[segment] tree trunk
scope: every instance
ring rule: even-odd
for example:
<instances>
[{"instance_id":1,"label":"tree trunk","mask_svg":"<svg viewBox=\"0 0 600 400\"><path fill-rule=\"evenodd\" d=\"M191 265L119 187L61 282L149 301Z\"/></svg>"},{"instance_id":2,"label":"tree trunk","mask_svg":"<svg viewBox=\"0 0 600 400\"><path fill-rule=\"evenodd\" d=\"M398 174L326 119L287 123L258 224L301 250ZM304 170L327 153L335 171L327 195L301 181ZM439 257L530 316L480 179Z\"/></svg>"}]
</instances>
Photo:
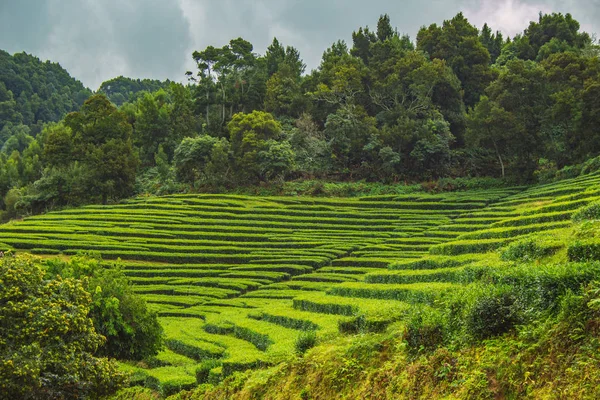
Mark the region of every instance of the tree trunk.
<instances>
[{"instance_id":1,"label":"tree trunk","mask_svg":"<svg viewBox=\"0 0 600 400\"><path fill-rule=\"evenodd\" d=\"M497 146L495 142L493 142L496 154L498 158L499 162L501 166L502 176L503 180L505 177L505 167L501 156L498 150Z\"/></svg>"},{"instance_id":2,"label":"tree trunk","mask_svg":"<svg viewBox=\"0 0 600 400\"><path fill-rule=\"evenodd\" d=\"M206 111L206 123L207 129L208 129L210 125L209 116L209 100L210 102L209 95L209 91L207 90L206 96L207 100Z\"/></svg>"},{"instance_id":3,"label":"tree trunk","mask_svg":"<svg viewBox=\"0 0 600 400\"><path fill-rule=\"evenodd\" d=\"M226 115L226 98L225 89L223 83L221 83L222 93L222 124L223 126L226 118L225 113Z\"/></svg>"}]
</instances>

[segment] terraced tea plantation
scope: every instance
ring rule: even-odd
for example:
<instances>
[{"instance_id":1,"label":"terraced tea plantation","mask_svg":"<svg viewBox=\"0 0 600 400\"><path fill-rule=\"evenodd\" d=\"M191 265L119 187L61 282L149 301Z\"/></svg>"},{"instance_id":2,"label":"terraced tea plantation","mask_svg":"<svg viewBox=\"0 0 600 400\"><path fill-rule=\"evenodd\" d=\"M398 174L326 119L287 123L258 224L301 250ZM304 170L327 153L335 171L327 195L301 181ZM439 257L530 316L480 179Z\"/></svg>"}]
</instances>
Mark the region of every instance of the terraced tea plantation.
<instances>
[{"instance_id":1,"label":"terraced tea plantation","mask_svg":"<svg viewBox=\"0 0 600 400\"><path fill-rule=\"evenodd\" d=\"M382 330L392 322L401 321L404 311L414 306L430 307L436 299L477 278L476 268L502 266L497 250L531 235L547 234L545 245L549 252L562 251L556 239L572 226L571 216L577 209L600 199L600 175L589 175L557 183L529 188L512 188L430 195L422 194L349 199L197 195L139 198L115 206L91 206L47 214L0 226L0 247L44 255L72 255L82 251L99 251L108 264L118 257L136 289L159 314L168 339L166 350L159 354L152 368L123 365L136 372L141 381L151 382L168 392L207 381L215 382L239 370L277 363L292 354L299 336L313 330L321 338L339 334Z\"/></svg>"}]
</instances>

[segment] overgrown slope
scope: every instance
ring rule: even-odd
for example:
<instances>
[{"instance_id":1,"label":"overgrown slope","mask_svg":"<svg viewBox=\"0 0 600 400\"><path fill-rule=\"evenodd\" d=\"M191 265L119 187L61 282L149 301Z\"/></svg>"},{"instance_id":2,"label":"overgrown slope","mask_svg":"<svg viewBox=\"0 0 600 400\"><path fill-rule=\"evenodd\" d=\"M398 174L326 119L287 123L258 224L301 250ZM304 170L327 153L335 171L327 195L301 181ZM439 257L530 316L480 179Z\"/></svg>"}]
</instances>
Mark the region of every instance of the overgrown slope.
<instances>
[{"instance_id":1,"label":"overgrown slope","mask_svg":"<svg viewBox=\"0 0 600 400\"><path fill-rule=\"evenodd\" d=\"M167 395L203 383L215 384L232 375L226 386L219 386L206 398L230 398L235 391L242 398L298 398L358 398L368 396L440 396L455 393L458 397L483 396L530 394L530 374L539 372L548 356L557 366L542 376L561 387L596 379L596 364L577 364L586 357L593 360L595 325L583 325L579 335L569 336L571 327L592 316L583 313L582 320L559 319L561 299L568 293L576 293L599 276L598 253L594 203L600 199L600 175L595 174L524 190L520 188L424 195L383 196L353 199L330 199L295 197L196 196L188 195L136 199L116 206L91 206L34 217L0 226L1 246L45 255L74 254L80 251L99 251L106 260L120 258L123 268L159 315L168 336L166 351L142 364L122 366L134 373L134 381ZM311 346L309 332L314 332L321 345L301 360L292 354ZM235 371L257 368L272 368L240 377ZM482 340L510 334L483 345ZM572 368L574 359L579 369L569 372L560 368ZM572 380L559 372L577 375ZM556 376L569 380L564 386ZM340 339L358 333L367 335ZM517 326L532 327L518 331Z\"/></svg>"}]
</instances>

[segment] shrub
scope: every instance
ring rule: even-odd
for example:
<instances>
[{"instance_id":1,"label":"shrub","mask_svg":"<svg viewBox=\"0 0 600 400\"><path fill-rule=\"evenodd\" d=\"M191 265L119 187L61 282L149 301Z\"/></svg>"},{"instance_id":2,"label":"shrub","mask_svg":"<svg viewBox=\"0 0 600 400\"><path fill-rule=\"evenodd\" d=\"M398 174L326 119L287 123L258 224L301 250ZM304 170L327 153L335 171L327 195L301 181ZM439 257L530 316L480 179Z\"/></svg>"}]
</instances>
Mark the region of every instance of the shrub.
<instances>
[{"instance_id":1,"label":"shrub","mask_svg":"<svg viewBox=\"0 0 600 400\"><path fill-rule=\"evenodd\" d=\"M583 175L592 173L597 171L600 170L600 156L590 159L589 159L583 163L581 170L581 174Z\"/></svg>"},{"instance_id":2,"label":"shrub","mask_svg":"<svg viewBox=\"0 0 600 400\"><path fill-rule=\"evenodd\" d=\"M140 400L158 400L158 394L151 389L138 386L133 386L120 391L115 395L109 398L112 400L133 400L131 399Z\"/></svg>"},{"instance_id":3,"label":"shrub","mask_svg":"<svg viewBox=\"0 0 600 400\"><path fill-rule=\"evenodd\" d=\"M104 339L95 331L93 322L89 316L91 297L85 290L83 282L74 278L63 279L59 277L48 279L44 277L45 270L40 263L27 258L5 257L0 260L0 398L11 399L97 398L115 393L124 384L125 376L114 362L93 355Z\"/></svg>"},{"instance_id":4,"label":"shrub","mask_svg":"<svg viewBox=\"0 0 600 400\"><path fill-rule=\"evenodd\" d=\"M533 239L526 239L511 244L504 248L501 254L501 259L504 261L532 261L552 254L557 248L556 246L544 245Z\"/></svg>"},{"instance_id":5,"label":"shrub","mask_svg":"<svg viewBox=\"0 0 600 400\"><path fill-rule=\"evenodd\" d=\"M600 220L600 202L596 202L582 208L572 215L572 220L575 222L580 222L588 220Z\"/></svg>"},{"instance_id":6,"label":"shrub","mask_svg":"<svg viewBox=\"0 0 600 400\"><path fill-rule=\"evenodd\" d=\"M208 359L199 364L195 371L196 375L196 380L198 384L208 383L210 376L210 371L215 368L221 365L221 363L214 359Z\"/></svg>"},{"instance_id":7,"label":"shrub","mask_svg":"<svg viewBox=\"0 0 600 400\"><path fill-rule=\"evenodd\" d=\"M578 241L569 245L567 253L568 260L575 262L596 261L600 260L600 242L592 241Z\"/></svg>"},{"instance_id":8,"label":"shrub","mask_svg":"<svg viewBox=\"0 0 600 400\"><path fill-rule=\"evenodd\" d=\"M432 302L454 288L451 283L439 282L422 284L390 284L386 285L351 282L347 282L334 286L326 292L331 295L347 297L376 299L389 300L397 300L412 303L427 303Z\"/></svg>"},{"instance_id":9,"label":"shrub","mask_svg":"<svg viewBox=\"0 0 600 400\"><path fill-rule=\"evenodd\" d=\"M543 311L549 309L555 309L559 298L569 292L578 292L582 287L588 284L600 275L600 263L561 263L559 264L519 265L512 268L493 271L492 280L500 284L510 285L520 297L520 302L531 312Z\"/></svg>"},{"instance_id":10,"label":"shrub","mask_svg":"<svg viewBox=\"0 0 600 400\"><path fill-rule=\"evenodd\" d=\"M513 329L520 320L520 314L516 296L509 288L497 287L488 292L478 296L468 309L466 313L465 324L467 334L477 340L485 339L508 332Z\"/></svg>"},{"instance_id":11,"label":"shrub","mask_svg":"<svg viewBox=\"0 0 600 400\"><path fill-rule=\"evenodd\" d=\"M413 356L423 352L431 352L444 343L445 324L443 315L440 311L429 308L419 307L414 307L406 319L406 327L403 336L404 341L407 343L409 353Z\"/></svg>"},{"instance_id":12,"label":"shrub","mask_svg":"<svg viewBox=\"0 0 600 400\"><path fill-rule=\"evenodd\" d=\"M319 313L331 314L338 315L351 316L358 312L358 308L356 305L344 304L338 304L333 302L329 303L321 303L313 301L309 299L304 299L295 298L293 301L293 308L304 311Z\"/></svg>"},{"instance_id":13,"label":"shrub","mask_svg":"<svg viewBox=\"0 0 600 400\"><path fill-rule=\"evenodd\" d=\"M184 390L190 390L196 386L196 382L189 382L186 380L179 380L175 379L160 383L160 392L163 397L167 397L175 394Z\"/></svg>"},{"instance_id":14,"label":"shrub","mask_svg":"<svg viewBox=\"0 0 600 400\"><path fill-rule=\"evenodd\" d=\"M267 313L249 313L248 317L253 319L262 320L278 325L292 329L303 330L316 330L320 328L318 325L311 321L295 318L288 316L278 315L274 315Z\"/></svg>"},{"instance_id":15,"label":"shrub","mask_svg":"<svg viewBox=\"0 0 600 400\"><path fill-rule=\"evenodd\" d=\"M578 292L570 292L562 298L560 305L559 320L563 321L572 327L571 332L571 338L575 339L584 337L587 333L597 337L600 330L600 325L598 322L600 319L600 282L594 281L585 286L581 294L575 294Z\"/></svg>"},{"instance_id":16,"label":"shrub","mask_svg":"<svg viewBox=\"0 0 600 400\"><path fill-rule=\"evenodd\" d=\"M130 386L145 386L146 379L148 378L148 375L146 371L141 369L137 369L129 376L129 380L128 382Z\"/></svg>"},{"instance_id":17,"label":"shrub","mask_svg":"<svg viewBox=\"0 0 600 400\"><path fill-rule=\"evenodd\" d=\"M259 333L247 328L238 326L234 326L234 336L240 339L245 340L255 345L258 349L262 351L266 351L267 349L273 342L268 335L263 334Z\"/></svg>"},{"instance_id":18,"label":"shrub","mask_svg":"<svg viewBox=\"0 0 600 400\"><path fill-rule=\"evenodd\" d=\"M317 341L317 336L315 330L305 331L301 332L297 339L295 343L295 350L297 354L302 355L308 350L316 345Z\"/></svg>"},{"instance_id":19,"label":"shrub","mask_svg":"<svg viewBox=\"0 0 600 400\"><path fill-rule=\"evenodd\" d=\"M107 339L104 345L97 350L100 355L112 357L119 359L139 360L156 355L163 345L163 330L157 319L157 314L149 310L144 299L133 291L128 279L124 274L119 265L114 265L110 268L104 268L99 257L95 258L77 256L66 262L59 260L48 260L48 275L53 276L57 275L79 279L85 279L87 291L92 295L92 302L90 306L90 316L94 323L95 329Z\"/></svg>"},{"instance_id":20,"label":"shrub","mask_svg":"<svg viewBox=\"0 0 600 400\"><path fill-rule=\"evenodd\" d=\"M387 326L391 323L391 318L387 318L383 316L368 317L361 314L361 315L348 319L338 321L338 329L341 334L354 334L375 332L376 333L384 331Z\"/></svg>"},{"instance_id":21,"label":"shrub","mask_svg":"<svg viewBox=\"0 0 600 400\"><path fill-rule=\"evenodd\" d=\"M155 377L147 375L145 378L144 383L144 387L157 391L161 390L160 389L160 380Z\"/></svg>"},{"instance_id":22,"label":"shrub","mask_svg":"<svg viewBox=\"0 0 600 400\"><path fill-rule=\"evenodd\" d=\"M222 367L217 367L211 370L209 376L209 383L214 384L220 381L222 377L227 377L237 372L241 372L245 371L249 369L253 369L268 365L268 364L261 360L254 360L252 361L224 361Z\"/></svg>"}]
</instances>

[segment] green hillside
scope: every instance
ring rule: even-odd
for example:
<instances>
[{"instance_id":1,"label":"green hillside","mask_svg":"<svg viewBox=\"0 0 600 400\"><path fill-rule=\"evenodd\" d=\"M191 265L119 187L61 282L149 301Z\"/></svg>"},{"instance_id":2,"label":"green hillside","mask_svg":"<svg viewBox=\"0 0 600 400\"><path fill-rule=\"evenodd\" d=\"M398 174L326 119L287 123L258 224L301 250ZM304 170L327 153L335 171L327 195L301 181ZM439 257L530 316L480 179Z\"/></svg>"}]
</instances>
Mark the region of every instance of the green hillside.
<instances>
[{"instance_id":1,"label":"green hillside","mask_svg":"<svg viewBox=\"0 0 600 400\"><path fill-rule=\"evenodd\" d=\"M422 310L436 309L440 301L495 273L510 272L502 278L508 283L514 261L525 262L545 257L550 262L581 261L600 258L594 239L572 240L572 214L600 199L600 173L531 188L510 188L463 192L354 198L252 197L225 195L183 195L137 198L113 206L90 206L45 214L0 226L0 246L42 255L74 255L81 251L98 251L108 265L117 257L131 281L159 316L167 335L167 347L150 366L123 365L135 373L136 380L168 394L204 382L216 383L237 371L274 365L292 357L300 336L315 330L318 340L329 340L339 334L385 331L391 323L397 331L415 306ZM599 276L597 264L582 264L576 278L578 286Z\"/></svg>"},{"instance_id":2,"label":"green hillside","mask_svg":"<svg viewBox=\"0 0 600 400\"><path fill-rule=\"evenodd\" d=\"M34 136L40 131L43 123L50 122L58 122L69 112L77 110L91 94L90 90L84 87L82 83L74 78L63 68L57 63L45 62L34 56L23 52L12 55L0 49L0 124L0 130L10 123L0 140L2 144L8 139L11 129L21 124L32 128Z\"/></svg>"}]
</instances>

